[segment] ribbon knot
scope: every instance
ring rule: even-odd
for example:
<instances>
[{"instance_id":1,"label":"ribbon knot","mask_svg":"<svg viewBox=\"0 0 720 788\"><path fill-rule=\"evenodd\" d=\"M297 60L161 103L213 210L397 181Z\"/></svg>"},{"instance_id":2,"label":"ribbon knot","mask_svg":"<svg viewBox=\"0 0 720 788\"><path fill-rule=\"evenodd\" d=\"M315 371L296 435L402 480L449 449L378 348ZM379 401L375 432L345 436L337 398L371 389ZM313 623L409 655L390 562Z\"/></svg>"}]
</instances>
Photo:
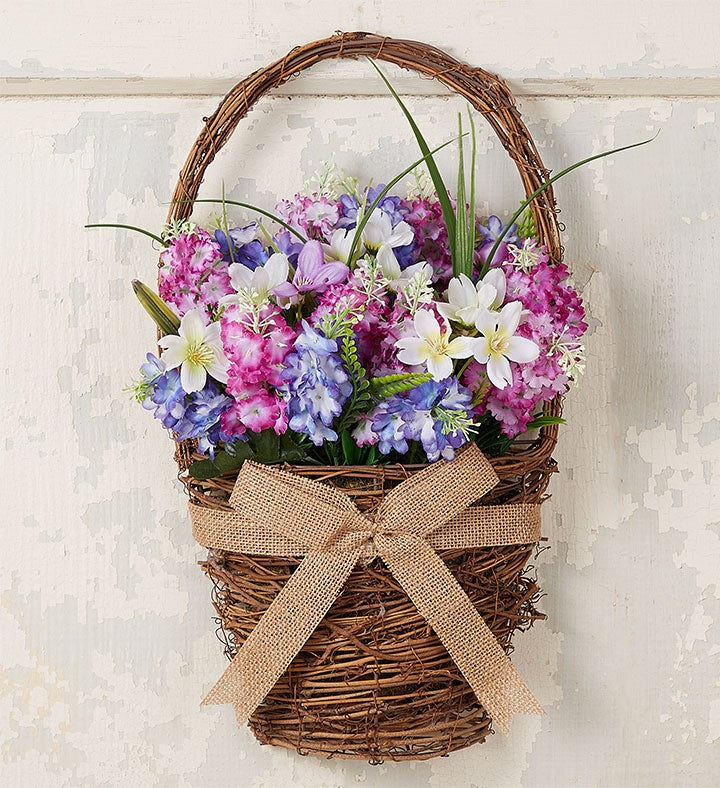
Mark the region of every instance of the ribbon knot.
<instances>
[{"instance_id":1,"label":"ribbon knot","mask_svg":"<svg viewBox=\"0 0 720 788\"><path fill-rule=\"evenodd\" d=\"M363 515L348 496L336 488L274 468L245 461L229 500L233 511L216 511L190 504L195 539L208 548L264 555L305 556L301 563L278 594L203 703L233 703L241 723L255 711L327 613L359 559L380 557L433 629L482 704L501 729L507 732L514 713L544 713L483 619L435 550L532 543L540 539L539 504L472 506L499 481L491 465L473 443L450 462L437 462L390 490L373 516Z\"/></svg>"}]
</instances>

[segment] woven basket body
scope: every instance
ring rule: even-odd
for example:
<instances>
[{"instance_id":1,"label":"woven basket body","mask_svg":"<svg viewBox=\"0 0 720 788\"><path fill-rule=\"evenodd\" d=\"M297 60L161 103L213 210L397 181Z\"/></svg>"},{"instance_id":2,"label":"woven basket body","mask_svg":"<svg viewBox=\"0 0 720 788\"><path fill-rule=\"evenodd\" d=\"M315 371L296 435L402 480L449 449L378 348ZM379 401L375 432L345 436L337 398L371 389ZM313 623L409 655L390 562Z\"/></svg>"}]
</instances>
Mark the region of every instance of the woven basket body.
<instances>
[{"instance_id":1,"label":"woven basket body","mask_svg":"<svg viewBox=\"0 0 720 788\"><path fill-rule=\"evenodd\" d=\"M260 741L292 748L302 753L379 761L430 758L485 740L492 722L440 642L381 561L358 564L329 613L250 720L250 726ZM365 56L390 62L436 78L467 99L488 120L517 167L528 196L544 182L547 174L505 84L487 72L469 67L426 45L352 32L297 48L282 59L248 77L231 91L206 123L181 172L169 220L188 217L206 168L240 121L266 92L322 59ZM540 617L533 606L539 594L528 565L537 544L440 552L443 558L504 649L510 652L513 633ZM202 567L214 583L214 601L228 656L233 657L298 564L300 559L253 556L212 550ZM478 503L541 503L554 465L551 455L556 439L556 427L548 427L535 440L516 443L510 453L491 461L501 482ZM365 513L377 509L386 492L421 466L382 466L367 468L292 467L292 472L341 487ZM532 205L539 240L547 246L552 262L560 263L561 248L552 192L548 188ZM212 509L226 509L237 473L204 482L183 478L193 503ZM176 458L182 472L194 458L192 442L177 445ZM558 397L544 408L547 415L560 415L562 402Z\"/></svg>"}]
</instances>

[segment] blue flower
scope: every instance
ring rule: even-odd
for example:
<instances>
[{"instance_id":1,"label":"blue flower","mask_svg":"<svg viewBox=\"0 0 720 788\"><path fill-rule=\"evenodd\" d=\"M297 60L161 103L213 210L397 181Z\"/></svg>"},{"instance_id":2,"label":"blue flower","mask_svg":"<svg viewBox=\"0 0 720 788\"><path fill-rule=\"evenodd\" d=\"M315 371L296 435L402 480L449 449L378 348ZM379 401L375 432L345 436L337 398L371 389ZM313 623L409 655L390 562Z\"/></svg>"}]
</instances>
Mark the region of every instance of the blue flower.
<instances>
[{"instance_id":1,"label":"blue flower","mask_svg":"<svg viewBox=\"0 0 720 788\"><path fill-rule=\"evenodd\" d=\"M260 264L264 264L267 259L266 251L260 242L254 238L257 228L257 223L253 222L245 227L229 229L227 235L223 230L217 229L214 234L215 239L220 247L223 257L226 262L240 263L253 270Z\"/></svg>"},{"instance_id":2,"label":"blue flower","mask_svg":"<svg viewBox=\"0 0 720 788\"><path fill-rule=\"evenodd\" d=\"M214 448L221 439L220 430L220 416L232 403L231 398L221 393L215 382L209 378L204 388L191 394L186 393L181 384L180 373L178 369L165 370L165 364L149 352L146 363L141 368L144 377L141 382L147 393L141 404L148 410L154 410L154 417L160 420L164 427L175 434L178 440L199 439L199 451L214 455Z\"/></svg>"},{"instance_id":3,"label":"blue flower","mask_svg":"<svg viewBox=\"0 0 720 788\"><path fill-rule=\"evenodd\" d=\"M331 424L342 412L342 408L352 392L352 384L340 358L336 341L328 338L303 320L303 329L296 340L293 351L285 358L285 367L281 373L283 384L281 391L286 403L286 413L290 430L308 435L314 444L319 446L326 441L336 441L338 436Z\"/></svg>"},{"instance_id":4,"label":"blue flower","mask_svg":"<svg viewBox=\"0 0 720 788\"><path fill-rule=\"evenodd\" d=\"M498 238L502 236L506 226L502 222L500 218L492 214L487 221L487 226L481 223L477 224L477 229L482 239L481 245L479 250L481 258L486 261L489 254ZM499 245L496 255L503 257L507 252L507 245L518 243L518 231L517 224L513 223Z\"/></svg>"},{"instance_id":5,"label":"blue flower","mask_svg":"<svg viewBox=\"0 0 720 788\"><path fill-rule=\"evenodd\" d=\"M420 441L429 461L435 461L442 457L449 460L453 458L457 449L469 440L472 429L473 412L471 391L459 383L456 377L452 376L438 382L431 380L407 392L392 396L382 402L367 416L372 433L376 436L378 449L383 455L395 451L402 454L408 452L408 441ZM365 436L367 425L360 424L360 430Z\"/></svg>"}]
</instances>

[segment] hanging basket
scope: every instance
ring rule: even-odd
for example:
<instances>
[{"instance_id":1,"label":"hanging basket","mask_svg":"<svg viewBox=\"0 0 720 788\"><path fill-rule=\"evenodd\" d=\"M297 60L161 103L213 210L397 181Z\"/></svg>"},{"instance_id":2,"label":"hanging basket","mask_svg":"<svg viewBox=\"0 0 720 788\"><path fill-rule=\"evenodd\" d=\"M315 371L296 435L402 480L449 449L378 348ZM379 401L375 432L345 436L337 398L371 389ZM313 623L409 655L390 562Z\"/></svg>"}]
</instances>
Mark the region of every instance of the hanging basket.
<instances>
[{"instance_id":1,"label":"hanging basket","mask_svg":"<svg viewBox=\"0 0 720 788\"><path fill-rule=\"evenodd\" d=\"M333 602L331 598L297 653L277 662L279 676L249 715L249 725L260 742L288 747L302 754L370 760L418 760L446 754L484 740L492 732L493 718L457 665L461 661L438 623L431 625L408 595L402 572L368 546L377 532L374 525ZM426 478L426 467L393 465L372 467L285 466L283 475L258 480L259 494L248 490L242 469L239 484L237 471L205 482L182 476L190 497L196 537L211 549L202 567L213 583L213 597L227 656L233 658L246 643L284 587L312 550L292 547L295 534L286 529L287 556L277 544L273 549L232 550L233 517L242 512L238 500L264 508L272 529L287 499L271 485L301 479L337 492L327 494L342 508L347 499L367 524L388 508L392 490ZM481 69L470 67L425 44L357 32L338 35L297 48L239 83L206 121L180 175L168 220L188 218L206 169L241 120L265 94L316 63L327 59L373 57L436 79L466 99L487 120L516 165L528 197L543 184L548 175L505 83ZM543 617L534 607L540 593L529 565L540 540L539 529L483 546L448 547L437 531L426 537L504 653L511 653L513 634ZM537 510L556 465L551 457L558 427L547 426L531 441L517 441L506 455L490 460L496 478L478 487L460 518ZM552 262L558 265L562 252L552 190L547 188L531 205L539 241L546 246ZM192 442L177 444L176 459L182 472L197 458ZM559 396L545 405L545 415L560 416L561 400ZM286 617L291 629L300 614L293 606ZM282 630L265 642L273 643L285 637ZM423 521L423 512L416 512L416 525ZM296 506L300 523L305 508ZM270 500L263 499L266 482Z\"/></svg>"}]
</instances>

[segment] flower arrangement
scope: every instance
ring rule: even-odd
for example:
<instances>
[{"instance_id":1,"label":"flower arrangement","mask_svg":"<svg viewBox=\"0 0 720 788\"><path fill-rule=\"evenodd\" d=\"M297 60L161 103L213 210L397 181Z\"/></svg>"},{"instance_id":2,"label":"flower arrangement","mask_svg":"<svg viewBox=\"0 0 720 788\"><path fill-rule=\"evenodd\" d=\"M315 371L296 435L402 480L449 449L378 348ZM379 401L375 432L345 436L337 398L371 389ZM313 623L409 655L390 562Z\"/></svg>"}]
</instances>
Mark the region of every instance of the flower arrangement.
<instances>
[{"instance_id":1,"label":"flower arrangement","mask_svg":"<svg viewBox=\"0 0 720 788\"><path fill-rule=\"evenodd\" d=\"M278 201L274 212L228 199L198 201L222 203L222 212L207 229L185 220L170 224L157 239L163 246L159 275L159 297L139 282L135 290L161 330L162 358L149 353L134 395L179 441L194 440L205 458L190 466L190 475L203 480L240 467L245 459L341 465L452 460L457 449L472 440L489 455L504 453L518 436L563 419L541 414L541 404L565 393L584 371L585 311L564 264L552 260L537 236L529 205L552 183L583 164L646 142L597 154L566 168L535 190L505 224L497 215L475 216L475 128L469 109L472 157L467 197L462 116L458 116L458 194L452 201L435 161L431 150L404 103L381 71L374 65L409 122L424 156L386 184L363 187L328 163L297 195ZM228 206L249 207L269 219L230 227ZM391 191L410 172L416 181L404 198Z\"/></svg>"},{"instance_id":2,"label":"flower arrangement","mask_svg":"<svg viewBox=\"0 0 720 788\"><path fill-rule=\"evenodd\" d=\"M565 391L583 369L584 310L564 265L550 265L546 249L535 240L530 213L508 227L496 216L473 221L473 276L453 275L447 232L437 196L418 186L405 197L387 193L384 185L364 188L329 167L316 178L316 188L275 206L280 228L273 232L259 222L229 228L226 209L212 230L185 222L164 231L158 290L176 331L161 338L162 358L149 353L134 394L179 440L194 439L211 460L193 470L208 474L275 447L278 457L325 464L371 464L383 459L416 462L452 459L456 449L471 440L492 451L504 450L511 440L544 422L537 414L540 404Z\"/></svg>"}]
</instances>

